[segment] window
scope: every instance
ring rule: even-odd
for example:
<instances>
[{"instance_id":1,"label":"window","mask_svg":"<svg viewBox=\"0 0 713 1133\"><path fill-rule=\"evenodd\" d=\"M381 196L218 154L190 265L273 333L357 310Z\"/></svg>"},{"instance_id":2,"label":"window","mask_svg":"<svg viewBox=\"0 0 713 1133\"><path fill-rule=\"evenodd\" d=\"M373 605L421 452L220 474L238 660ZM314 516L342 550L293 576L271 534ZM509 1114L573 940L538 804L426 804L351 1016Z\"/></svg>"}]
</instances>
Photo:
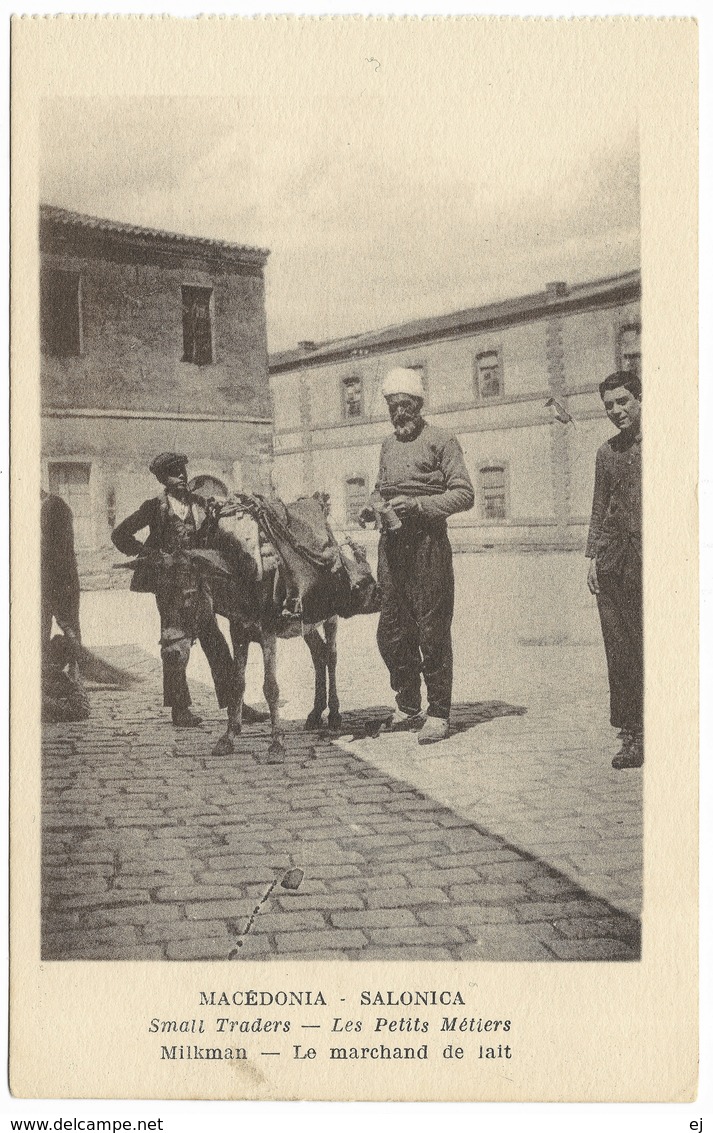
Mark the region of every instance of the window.
<instances>
[{"instance_id":1,"label":"window","mask_svg":"<svg viewBox=\"0 0 713 1133\"><path fill-rule=\"evenodd\" d=\"M641 330L639 324L631 324L621 328L619 335L619 364L621 369L635 373L641 378Z\"/></svg>"},{"instance_id":2,"label":"window","mask_svg":"<svg viewBox=\"0 0 713 1133\"><path fill-rule=\"evenodd\" d=\"M363 417L363 387L362 378L358 375L351 375L343 379L342 387L343 393L343 409L344 415L347 419Z\"/></svg>"},{"instance_id":3,"label":"window","mask_svg":"<svg viewBox=\"0 0 713 1133\"><path fill-rule=\"evenodd\" d=\"M212 289L184 285L182 289L183 311L183 361L201 365L212 363L213 359L212 324L211 318L212 296Z\"/></svg>"},{"instance_id":4,"label":"window","mask_svg":"<svg viewBox=\"0 0 713 1133\"><path fill-rule=\"evenodd\" d=\"M476 396L480 401L503 395L502 368L500 354L498 350L490 350L476 355L475 378Z\"/></svg>"},{"instance_id":5,"label":"window","mask_svg":"<svg viewBox=\"0 0 713 1133\"><path fill-rule=\"evenodd\" d=\"M90 479L91 465L87 463L71 463L49 463L48 468L49 492L60 496L70 508L73 514L75 547L79 550L91 548L94 544L90 489Z\"/></svg>"},{"instance_id":6,"label":"window","mask_svg":"<svg viewBox=\"0 0 713 1133\"><path fill-rule=\"evenodd\" d=\"M480 487L482 514L485 520L503 520L507 518L507 501L506 470L503 465L488 465L480 468Z\"/></svg>"},{"instance_id":7,"label":"window","mask_svg":"<svg viewBox=\"0 0 713 1133\"><path fill-rule=\"evenodd\" d=\"M357 476L347 479L346 484L346 501L345 512L347 525L357 525L362 508L367 505L368 499L366 481L364 477Z\"/></svg>"},{"instance_id":8,"label":"window","mask_svg":"<svg viewBox=\"0 0 713 1133\"><path fill-rule=\"evenodd\" d=\"M42 297L42 332L45 349L52 355L59 357L79 356L82 347L81 302L81 282L79 273L59 270L51 270L43 278Z\"/></svg>"}]
</instances>

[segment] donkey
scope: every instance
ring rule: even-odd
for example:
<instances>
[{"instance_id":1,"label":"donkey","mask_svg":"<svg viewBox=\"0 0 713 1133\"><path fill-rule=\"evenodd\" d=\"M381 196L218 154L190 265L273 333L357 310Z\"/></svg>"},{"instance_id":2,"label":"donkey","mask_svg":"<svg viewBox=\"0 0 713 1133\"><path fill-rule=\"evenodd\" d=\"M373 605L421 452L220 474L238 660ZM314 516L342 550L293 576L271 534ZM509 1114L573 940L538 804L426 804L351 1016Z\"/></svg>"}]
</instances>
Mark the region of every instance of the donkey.
<instances>
[{"instance_id":1,"label":"donkey","mask_svg":"<svg viewBox=\"0 0 713 1133\"><path fill-rule=\"evenodd\" d=\"M234 661L233 692L227 711L227 728L212 750L215 755L225 755L234 753L236 737L241 733L246 668L250 642L257 642L261 647L264 671L263 691L269 709L272 737L267 756L270 762L283 762L285 753L284 730L280 719L277 671L277 638L295 636L295 620L284 616L281 603L276 596L277 557L261 551L258 526L250 514L250 497L239 497L239 503L220 504L209 510L207 544L210 549L217 550L230 572L215 576L212 588L214 611L226 617L229 622ZM342 725L336 682L338 616L334 615L321 623L304 627L301 633L311 653L315 676L315 698L305 726L312 731L320 728L324 712L328 709L328 727L335 731Z\"/></svg>"}]
</instances>

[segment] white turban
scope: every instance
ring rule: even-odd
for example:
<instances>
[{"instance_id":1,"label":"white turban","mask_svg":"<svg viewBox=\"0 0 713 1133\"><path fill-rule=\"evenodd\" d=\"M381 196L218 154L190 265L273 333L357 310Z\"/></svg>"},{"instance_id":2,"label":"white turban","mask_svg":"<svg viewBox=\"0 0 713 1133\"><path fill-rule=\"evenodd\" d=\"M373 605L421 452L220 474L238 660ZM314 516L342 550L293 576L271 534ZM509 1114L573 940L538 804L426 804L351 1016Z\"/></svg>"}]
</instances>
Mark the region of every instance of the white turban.
<instances>
[{"instance_id":1,"label":"white turban","mask_svg":"<svg viewBox=\"0 0 713 1133\"><path fill-rule=\"evenodd\" d=\"M382 390L383 396L386 397L397 394L406 394L424 400L425 394L422 379L419 371L408 368L395 368L388 373L383 381Z\"/></svg>"}]
</instances>

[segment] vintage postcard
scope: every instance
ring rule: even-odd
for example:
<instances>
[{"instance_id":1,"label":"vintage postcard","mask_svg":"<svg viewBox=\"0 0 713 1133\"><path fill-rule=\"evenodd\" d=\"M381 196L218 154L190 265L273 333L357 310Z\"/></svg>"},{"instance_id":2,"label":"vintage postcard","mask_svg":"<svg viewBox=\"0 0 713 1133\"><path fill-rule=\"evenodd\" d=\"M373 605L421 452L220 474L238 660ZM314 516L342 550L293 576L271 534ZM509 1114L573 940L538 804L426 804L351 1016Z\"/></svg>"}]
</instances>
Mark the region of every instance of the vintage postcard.
<instances>
[{"instance_id":1,"label":"vintage postcard","mask_svg":"<svg viewBox=\"0 0 713 1133\"><path fill-rule=\"evenodd\" d=\"M693 1101L697 1088L697 29L694 20L311 19L21 17L12 26L12 472L13 672L11 819L11 1088L16 1097L488 1101Z\"/></svg>"}]
</instances>

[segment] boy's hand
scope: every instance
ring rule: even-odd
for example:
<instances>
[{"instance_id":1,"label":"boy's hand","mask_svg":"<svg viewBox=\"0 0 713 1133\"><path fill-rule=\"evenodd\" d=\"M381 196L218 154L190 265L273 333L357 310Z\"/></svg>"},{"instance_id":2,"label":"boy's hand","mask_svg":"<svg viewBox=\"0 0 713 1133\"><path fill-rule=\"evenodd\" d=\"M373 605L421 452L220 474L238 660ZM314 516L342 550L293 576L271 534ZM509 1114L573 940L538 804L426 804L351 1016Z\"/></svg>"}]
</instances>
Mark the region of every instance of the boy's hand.
<instances>
[{"instance_id":1,"label":"boy's hand","mask_svg":"<svg viewBox=\"0 0 713 1133\"><path fill-rule=\"evenodd\" d=\"M587 583L590 593L595 596L599 594L599 587L596 564L596 559L591 559L587 577Z\"/></svg>"}]
</instances>

